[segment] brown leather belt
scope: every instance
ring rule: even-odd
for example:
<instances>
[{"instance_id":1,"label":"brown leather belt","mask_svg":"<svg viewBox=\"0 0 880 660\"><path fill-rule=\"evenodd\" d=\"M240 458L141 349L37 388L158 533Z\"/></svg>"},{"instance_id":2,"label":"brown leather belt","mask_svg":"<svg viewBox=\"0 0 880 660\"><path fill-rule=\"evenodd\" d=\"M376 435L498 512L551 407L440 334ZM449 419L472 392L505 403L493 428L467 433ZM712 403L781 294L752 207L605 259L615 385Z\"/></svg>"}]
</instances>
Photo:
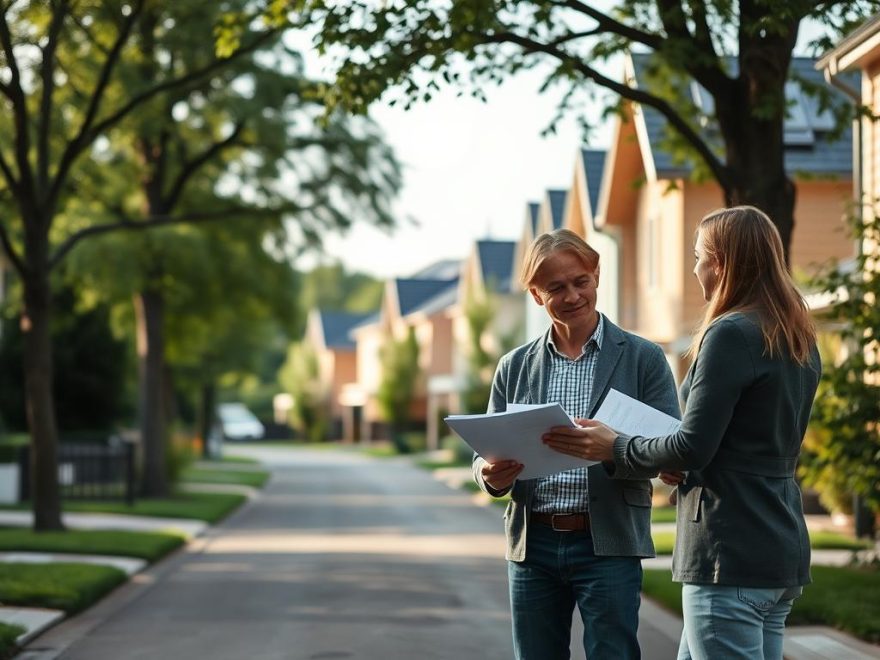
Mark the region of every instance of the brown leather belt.
<instances>
[{"instance_id":1,"label":"brown leather belt","mask_svg":"<svg viewBox=\"0 0 880 660\"><path fill-rule=\"evenodd\" d=\"M590 525L589 514L585 513L563 514L556 514L532 512L529 519L531 522L551 527L554 531L584 531L590 529Z\"/></svg>"}]
</instances>

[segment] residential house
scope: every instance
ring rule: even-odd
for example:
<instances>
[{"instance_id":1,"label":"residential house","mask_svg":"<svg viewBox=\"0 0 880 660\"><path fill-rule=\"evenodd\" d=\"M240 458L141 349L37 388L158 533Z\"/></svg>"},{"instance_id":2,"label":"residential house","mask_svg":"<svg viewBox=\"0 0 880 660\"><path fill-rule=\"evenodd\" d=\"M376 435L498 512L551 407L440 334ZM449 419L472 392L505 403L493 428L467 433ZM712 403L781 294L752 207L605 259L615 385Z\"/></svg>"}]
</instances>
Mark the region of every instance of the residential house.
<instances>
[{"instance_id":1,"label":"residential house","mask_svg":"<svg viewBox=\"0 0 880 660\"><path fill-rule=\"evenodd\" d=\"M319 381L324 385L323 390L326 395L326 404L331 419L330 434L331 438L339 438L356 439L359 408L358 403L344 397L345 388L357 379L355 343L350 336L351 330L365 321L371 315L316 309L312 309L309 314L306 327L305 340L315 352L317 358L319 373Z\"/></svg>"},{"instance_id":2,"label":"residential house","mask_svg":"<svg viewBox=\"0 0 880 660\"><path fill-rule=\"evenodd\" d=\"M687 368L682 356L703 309L704 300L692 272L693 239L698 222L708 211L725 205L721 189L714 181L697 183L691 180L692 165L675 161L662 147L667 121L652 108L627 103L623 117L617 120L611 145L604 164L598 199L593 215L593 227L618 241L618 320L622 326L662 345L678 378ZM843 231L842 219L852 191L851 133L847 130L836 140L826 139L834 124L829 113L823 112L793 84L787 89L793 117L786 121L786 167L797 184L796 227L791 246L791 263L795 273L809 272L828 258L852 255L854 246ZM648 55L634 55L627 61L627 85L648 86ZM792 68L797 77L821 83L821 77L814 69L814 61L808 58L794 58ZM708 118L712 113L705 93L695 83L691 87L696 102L704 108ZM707 119L706 131L714 130Z\"/></svg>"},{"instance_id":3,"label":"residential house","mask_svg":"<svg viewBox=\"0 0 880 660\"><path fill-rule=\"evenodd\" d=\"M452 373L453 318L448 309L457 303L460 263L453 261L443 261L433 265L408 278L391 278L386 283L382 304L379 313L353 329L351 334L356 344L356 385L347 389L347 394L363 404L362 437L367 440L374 439L383 433L383 424L377 396L382 377L382 350L390 341L404 339L412 327L419 346L419 364L423 377L417 385L410 414L413 421L425 423L427 414L427 382L435 376Z\"/></svg>"}]
</instances>

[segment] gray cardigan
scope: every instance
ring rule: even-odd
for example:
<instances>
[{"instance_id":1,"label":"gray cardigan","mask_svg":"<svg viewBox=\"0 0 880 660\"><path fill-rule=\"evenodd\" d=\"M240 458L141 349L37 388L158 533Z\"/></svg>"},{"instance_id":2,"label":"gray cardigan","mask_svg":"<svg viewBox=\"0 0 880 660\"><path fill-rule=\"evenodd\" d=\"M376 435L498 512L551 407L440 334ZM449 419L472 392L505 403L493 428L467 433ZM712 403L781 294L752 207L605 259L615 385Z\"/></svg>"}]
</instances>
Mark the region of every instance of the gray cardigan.
<instances>
[{"instance_id":1,"label":"gray cardigan","mask_svg":"<svg viewBox=\"0 0 880 660\"><path fill-rule=\"evenodd\" d=\"M680 411L673 376L663 352L657 345L622 330L605 318L603 346L597 360L594 384L589 409L592 416L611 387L678 418ZM605 468L601 464L588 467L588 481L591 528L596 555L654 557L650 525L652 485L648 479L640 475L631 480L620 481L610 478ZM547 351L548 331L539 338L514 350L501 358L496 370L487 412L505 411L507 403L545 403L549 379L550 360ZM537 479L516 481L504 517L507 540L507 560L521 561L525 558L528 515ZM480 475L484 460L475 455L473 464L474 478L483 490L497 496L504 493L491 492Z\"/></svg>"},{"instance_id":2,"label":"gray cardigan","mask_svg":"<svg viewBox=\"0 0 880 660\"><path fill-rule=\"evenodd\" d=\"M735 312L716 321L706 332L699 353L681 388L686 406L682 427L676 434L662 438L618 437L614 446L615 477L626 478L664 468L690 471L685 483L679 487L676 544L673 559L673 579L678 582L759 587L790 587L809 583L810 549L795 469L822 367L815 347L806 365L799 365L787 356L768 357L757 316Z\"/></svg>"}]
</instances>

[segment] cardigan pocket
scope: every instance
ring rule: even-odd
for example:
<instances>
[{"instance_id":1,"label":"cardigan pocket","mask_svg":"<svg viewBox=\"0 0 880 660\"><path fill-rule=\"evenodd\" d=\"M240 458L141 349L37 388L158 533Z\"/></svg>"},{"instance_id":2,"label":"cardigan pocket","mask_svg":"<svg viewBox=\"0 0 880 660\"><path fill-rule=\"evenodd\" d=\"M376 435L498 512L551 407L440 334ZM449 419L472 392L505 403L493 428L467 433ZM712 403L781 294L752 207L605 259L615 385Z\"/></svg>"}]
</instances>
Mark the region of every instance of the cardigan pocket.
<instances>
[{"instance_id":1,"label":"cardigan pocket","mask_svg":"<svg viewBox=\"0 0 880 660\"><path fill-rule=\"evenodd\" d=\"M693 522L700 522L703 496L703 486L695 486L687 491L683 496L680 492L678 499L682 519Z\"/></svg>"}]
</instances>

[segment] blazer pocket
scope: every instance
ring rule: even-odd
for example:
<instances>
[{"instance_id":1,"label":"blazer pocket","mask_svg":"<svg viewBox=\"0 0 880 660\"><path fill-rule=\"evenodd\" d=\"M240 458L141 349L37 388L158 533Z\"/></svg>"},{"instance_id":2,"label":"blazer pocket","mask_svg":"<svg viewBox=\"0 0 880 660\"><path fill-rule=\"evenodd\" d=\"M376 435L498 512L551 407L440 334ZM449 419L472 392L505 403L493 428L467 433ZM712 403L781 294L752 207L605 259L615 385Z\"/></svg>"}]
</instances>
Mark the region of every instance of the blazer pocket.
<instances>
[{"instance_id":1,"label":"blazer pocket","mask_svg":"<svg viewBox=\"0 0 880 660\"><path fill-rule=\"evenodd\" d=\"M646 490L630 488L623 488L624 499L628 505L638 507L651 507L652 501L651 493Z\"/></svg>"}]
</instances>

